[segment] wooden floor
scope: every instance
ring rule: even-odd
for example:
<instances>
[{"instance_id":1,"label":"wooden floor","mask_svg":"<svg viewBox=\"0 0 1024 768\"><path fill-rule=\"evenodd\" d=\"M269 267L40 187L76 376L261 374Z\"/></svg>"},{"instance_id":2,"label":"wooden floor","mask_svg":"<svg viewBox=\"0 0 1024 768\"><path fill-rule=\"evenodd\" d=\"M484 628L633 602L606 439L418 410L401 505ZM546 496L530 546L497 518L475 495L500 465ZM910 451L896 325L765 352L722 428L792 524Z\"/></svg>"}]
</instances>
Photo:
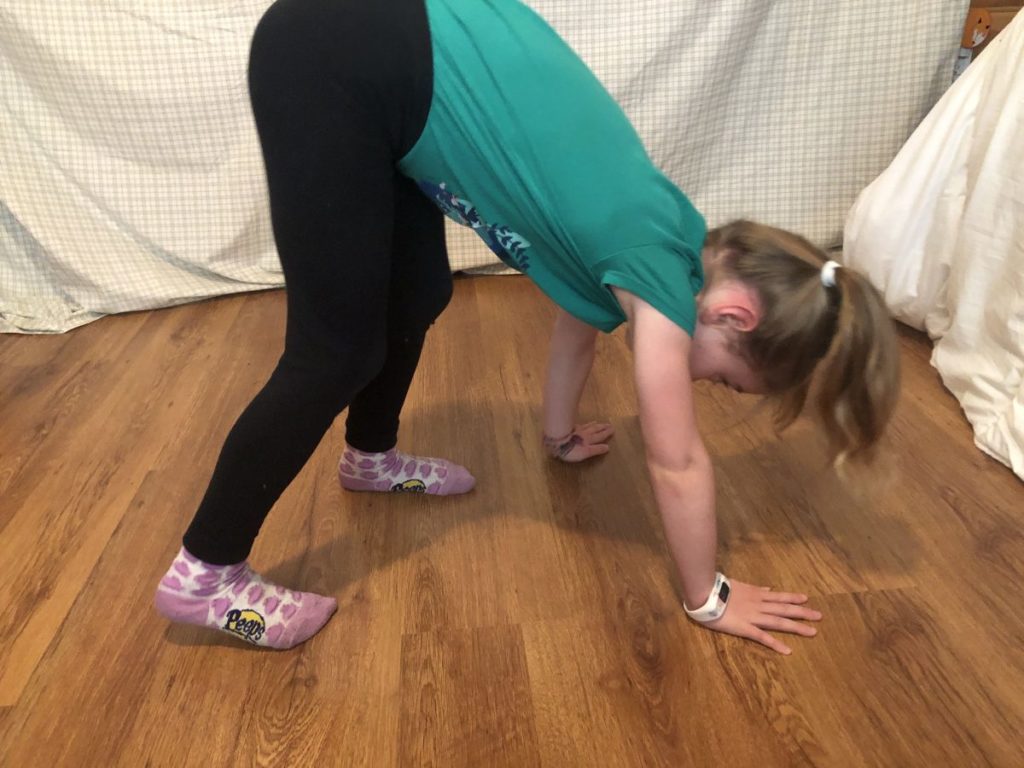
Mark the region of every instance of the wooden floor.
<instances>
[{"instance_id":1,"label":"wooden floor","mask_svg":"<svg viewBox=\"0 0 1024 768\"><path fill-rule=\"evenodd\" d=\"M701 426L717 467L722 568L740 579L807 591L825 615L817 639L795 639L791 658L688 624L675 597L674 578L645 476L627 352L621 332L602 339L582 416L611 419L618 431L610 456L578 468L549 462L539 448L540 393L551 309L523 278L465 278L430 339L403 421L402 446L466 463L480 480L471 495L446 499L342 494L334 477L342 419L270 516L252 556L255 567L287 585L338 596L339 611L321 634L294 652L259 652L207 631L167 624L151 607L153 592L200 497L227 429L270 371L282 344L284 301L280 292L234 297L162 311L107 318L63 336L0 339L0 766L145 766L758 766L1024 766L1024 484L973 446L969 428L928 363L928 342L905 333L905 389L893 430L896 480L873 496L848 489L822 467L821 443L806 424L776 439L755 400L698 384Z\"/></svg>"}]
</instances>

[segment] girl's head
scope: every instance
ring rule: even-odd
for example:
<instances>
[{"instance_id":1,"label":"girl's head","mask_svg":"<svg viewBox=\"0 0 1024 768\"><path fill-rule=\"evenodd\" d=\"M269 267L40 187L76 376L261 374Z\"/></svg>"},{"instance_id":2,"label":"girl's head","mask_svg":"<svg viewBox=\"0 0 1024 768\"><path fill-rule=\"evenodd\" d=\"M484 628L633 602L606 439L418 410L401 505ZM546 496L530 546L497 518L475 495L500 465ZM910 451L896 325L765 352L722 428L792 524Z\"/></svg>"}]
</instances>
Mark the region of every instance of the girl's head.
<instances>
[{"instance_id":1,"label":"girl's head","mask_svg":"<svg viewBox=\"0 0 1024 768\"><path fill-rule=\"evenodd\" d=\"M723 382L738 390L768 394L777 401L776 424L782 429L799 417L810 394L823 425L835 459L870 459L894 408L899 391L899 349L894 329L881 296L864 276L842 267L834 271L834 286L825 285L821 276L826 255L799 235L743 220L709 231L704 251L705 287L698 298L698 321L693 340L690 368L694 378Z\"/></svg>"}]
</instances>

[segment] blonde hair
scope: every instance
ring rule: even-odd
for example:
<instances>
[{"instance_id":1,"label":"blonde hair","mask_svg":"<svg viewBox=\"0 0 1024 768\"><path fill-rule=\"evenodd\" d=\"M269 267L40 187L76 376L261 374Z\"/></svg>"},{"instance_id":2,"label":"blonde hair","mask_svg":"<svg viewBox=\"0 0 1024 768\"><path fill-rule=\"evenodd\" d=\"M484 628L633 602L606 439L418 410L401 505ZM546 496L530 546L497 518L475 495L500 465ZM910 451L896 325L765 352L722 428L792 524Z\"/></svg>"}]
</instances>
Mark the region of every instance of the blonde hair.
<instances>
[{"instance_id":1,"label":"blonde hair","mask_svg":"<svg viewBox=\"0 0 1024 768\"><path fill-rule=\"evenodd\" d=\"M880 294L865 277L847 267L836 270L834 288L822 284L821 269L827 258L825 253L800 236L781 229L740 220L709 231L706 245L714 265L709 271L712 280L722 273L755 289L762 305L762 316L754 330L740 334L739 351L760 376L768 392L776 401L776 426L781 430L793 423L803 411L810 393L829 444L830 456L837 464L847 460L871 461L900 394L900 352L893 324Z\"/></svg>"}]
</instances>

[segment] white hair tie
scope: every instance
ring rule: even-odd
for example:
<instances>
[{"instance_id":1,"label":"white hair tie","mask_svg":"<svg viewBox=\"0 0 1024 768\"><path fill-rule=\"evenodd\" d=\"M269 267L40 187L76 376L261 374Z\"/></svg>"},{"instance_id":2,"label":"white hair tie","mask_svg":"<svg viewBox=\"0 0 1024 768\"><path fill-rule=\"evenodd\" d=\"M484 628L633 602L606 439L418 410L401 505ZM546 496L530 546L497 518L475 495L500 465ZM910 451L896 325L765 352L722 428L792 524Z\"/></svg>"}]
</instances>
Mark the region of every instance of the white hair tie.
<instances>
[{"instance_id":1,"label":"white hair tie","mask_svg":"<svg viewBox=\"0 0 1024 768\"><path fill-rule=\"evenodd\" d=\"M829 260L822 266L821 273L821 282L826 287L834 287L836 284L836 279L835 275L836 271L842 265L834 260Z\"/></svg>"}]
</instances>

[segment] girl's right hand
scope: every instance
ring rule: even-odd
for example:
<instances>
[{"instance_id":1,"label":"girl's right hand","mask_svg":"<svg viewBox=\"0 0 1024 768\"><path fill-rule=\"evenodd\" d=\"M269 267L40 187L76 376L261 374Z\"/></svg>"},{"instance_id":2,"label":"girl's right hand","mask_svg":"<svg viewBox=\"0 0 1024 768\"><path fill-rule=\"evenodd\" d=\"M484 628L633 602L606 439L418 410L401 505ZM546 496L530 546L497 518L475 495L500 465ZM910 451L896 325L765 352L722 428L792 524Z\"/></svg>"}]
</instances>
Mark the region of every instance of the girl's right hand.
<instances>
[{"instance_id":1,"label":"girl's right hand","mask_svg":"<svg viewBox=\"0 0 1024 768\"><path fill-rule=\"evenodd\" d=\"M817 629L801 622L810 621L820 621L823 616L820 612L804 606L808 599L806 595L773 591L770 587L759 587L730 579L730 592L724 614L716 620L702 624L709 629L753 640L782 654L789 655L792 651L790 647L770 634L768 630L811 637L817 634Z\"/></svg>"}]
</instances>

